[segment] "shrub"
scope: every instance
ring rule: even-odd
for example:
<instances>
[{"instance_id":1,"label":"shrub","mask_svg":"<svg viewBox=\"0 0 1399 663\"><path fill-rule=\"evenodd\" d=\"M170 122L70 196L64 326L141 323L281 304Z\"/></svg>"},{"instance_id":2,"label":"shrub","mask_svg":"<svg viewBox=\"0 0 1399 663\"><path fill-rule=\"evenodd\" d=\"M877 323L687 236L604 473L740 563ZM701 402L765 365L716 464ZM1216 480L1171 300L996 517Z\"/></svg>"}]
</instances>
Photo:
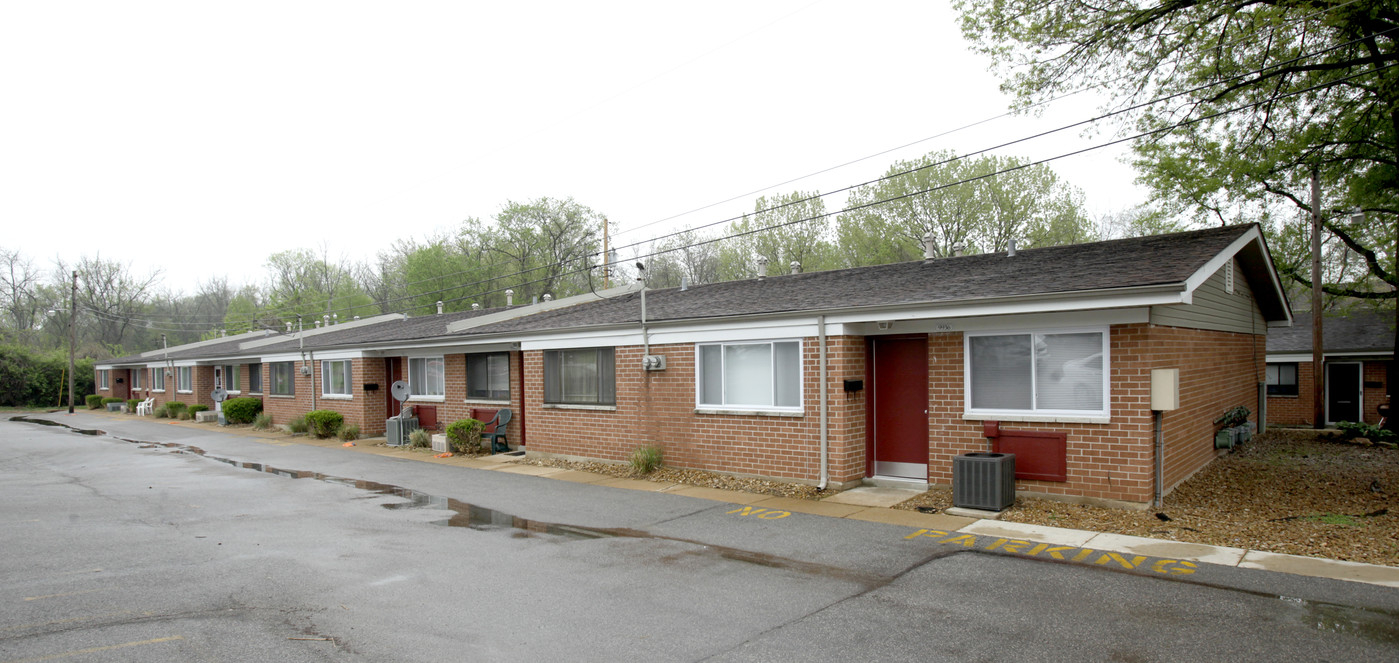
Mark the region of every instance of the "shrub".
<instances>
[{"instance_id":1,"label":"shrub","mask_svg":"<svg viewBox=\"0 0 1399 663\"><path fill-rule=\"evenodd\" d=\"M353 441L359 439L360 435L360 429L358 425L351 423L341 427L337 433L337 437L343 441Z\"/></svg>"},{"instance_id":2,"label":"shrub","mask_svg":"<svg viewBox=\"0 0 1399 663\"><path fill-rule=\"evenodd\" d=\"M255 430L266 430L271 428L272 424L272 418L270 414L263 412L259 412L252 418L252 425Z\"/></svg>"},{"instance_id":3,"label":"shrub","mask_svg":"<svg viewBox=\"0 0 1399 663\"><path fill-rule=\"evenodd\" d=\"M142 401L142 399L129 399L125 401L128 408L128 412L135 413L138 407Z\"/></svg>"},{"instance_id":4,"label":"shrub","mask_svg":"<svg viewBox=\"0 0 1399 663\"><path fill-rule=\"evenodd\" d=\"M87 409L98 409L102 407L102 397L99 395L92 394L85 397Z\"/></svg>"},{"instance_id":5,"label":"shrub","mask_svg":"<svg viewBox=\"0 0 1399 663\"><path fill-rule=\"evenodd\" d=\"M310 425L305 415L302 415L288 422L287 427L292 433L303 434L308 432Z\"/></svg>"},{"instance_id":6,"label":"shrub","mask_svg":"<svg viewBox=\"0 0 1399 663\"><path fill-rule=\"evenodd\" d=\"M106 397L101 399L101 406L104 407L112 403L123 403L126 401L120 398L114 397Z\"/></svg>"},{"instance_id":7,"label":"shrub","mask_svg":"<svg viewBox=\"0 0 1399 663\"><path fill-rule=\"evenodd\" d=\"M178 411L177 418L182 421L194 419L194 414L187 410L182 409Z\"/></svg>"},{"instance_id":8,"label":"shrub","mask_svg":"<svg viewBox=\"0 0 1399 663\"><path fill-rule=\"evenodd\" d=\"M156 418L168 418L172 417L168 403L155 407L152 414Z\"/></svg>"},{"instance_id":9,"label":"shrub","mask_svg":"<svg viewBox=\"0 0 1399 663\"><path fill-rule=\"evenodd\" d=\"M246 397L228 399L223 404L223 410L227 423L242 424L254 423L256 417L262 412L263 404L260 398Z\"/></svg>"},{"instance_id":10,"label":"shrub","mask_svg":"<svg viewBox=\"0 0 1399 663\"><path fill-rule=\"evenodd\" d=\"M210 409L208 406L200 404L196 404L188 407L187 412L192 416L199 412L206 411Z\"/></svg>"},{"instance_id":11,"label":"shrub","mask_svg":"<svg viewBox=\"0 0 1399 663\"><path fill-rule=\"evenodd\" d=\"M184 403L176 401L166 402L165 406L171 418L177 418L179 414L186 411L188 407L188 405Z\"/></svg>"},{"instance_id":12,"label":"shrub","mask_svg":"<svg viewBox=\"0 0 1399 663\"><path fill-rule=\"evenodd\" d=\"M409 439L411 447L427 448L431 446L431 434L425 429L414 429L409 435Z\"/></svg>"},{"instance_id":13,"label":"shrub","mask_svg":"<svg viewBox=\"0 0 1399 663\"><path fill-rule=\"evenodd\" d=\"M453 422L446 427L446 435L453 451L460 453L475 453L481 451L481 432L484 428L484 423L476 419L468 418Z\"/></svg>"},{"instance_id":14,"label":"shrub","mask_svg":"<svg viewBox=\"0 0 1399 663\"><path fill-rule=\"evenodd\" d=\"M310 427L310 431L316 438L321 439L333 437L344 422L343 414L330 410L317 410L308 413L304 416Z\"/></svg>"},{"instance_id":15,"label":"shrub","mask_svg":"<svg viewBox=\"0 0 1399 663\"><path fill-rule=\"evenodd\" d=\"M1377 427L1367 423L1359 422L1337 422L1337 428L1342 431L1346 438L1364 437L1373 441L1384 442L1391 442L1399 440L1399 436L1395 432Z\"/></svg>"},{"instance_id":16,"label":"shrub","mask_svg":"<svg viewBox=\"0 0 1399 663\"><path fill-rule=\"evenodd\" d=\"M633 470L641 474L648 474L661 466L663 462L663 453L660 447L653 445L647 445L636 448L633 452L630 459L630 463Z\"/></svg>"}]
</instances>

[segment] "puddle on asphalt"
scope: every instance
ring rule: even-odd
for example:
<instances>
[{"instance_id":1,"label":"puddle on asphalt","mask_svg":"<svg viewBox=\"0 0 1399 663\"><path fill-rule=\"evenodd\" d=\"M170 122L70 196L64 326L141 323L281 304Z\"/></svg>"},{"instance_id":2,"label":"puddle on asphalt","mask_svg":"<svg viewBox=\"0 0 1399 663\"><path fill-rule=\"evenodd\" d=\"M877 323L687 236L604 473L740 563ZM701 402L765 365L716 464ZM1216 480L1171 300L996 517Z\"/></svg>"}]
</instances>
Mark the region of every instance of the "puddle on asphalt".
<instances>
[{"instance_id":1,"label":"puddle on asphalt","mask_svg":"<svg viewBox=\"0 0 1399 663\"><path fill-rule=\"evenodd\" d=\"M1303 619L1308 624L1321 631L1350 635L1375 642L1395 644L1399 644L1399 614L1377 610L1368 610L1334 604L1313 602L1302 599L1283 597L1285 602L1299 606L1305 611Z\"/></svg>"}]
</instances>

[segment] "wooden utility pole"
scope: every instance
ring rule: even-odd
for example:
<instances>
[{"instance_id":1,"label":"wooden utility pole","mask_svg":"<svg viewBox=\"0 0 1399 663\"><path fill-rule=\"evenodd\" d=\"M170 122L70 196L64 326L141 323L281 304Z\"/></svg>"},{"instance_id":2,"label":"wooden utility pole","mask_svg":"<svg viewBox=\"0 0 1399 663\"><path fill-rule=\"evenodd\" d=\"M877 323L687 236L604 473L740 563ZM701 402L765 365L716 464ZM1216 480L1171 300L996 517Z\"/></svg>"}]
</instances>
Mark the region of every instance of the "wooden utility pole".
<instances>
[{"instance_id":1,"label":"wooden utility pole","mask_svg":"<svg viewBox=\"0 0 1399 663\"><path fill-rule=\"evenodd\" d=\"M610 269L609 236L609 221L604 217L603 224L603 258L604 266L603 271L604 289L610 288Z\"/></svg>"},{"instance_id":2,"label":"wooden utility pole","mask_svg":"<svg viewBox=\"0 0 1399 663\"><path fill-rule=\"evenodd\" d=\"M75 381L74 377L75 359L76 315L76 301L78 273L75 269L72 273L72 286L70 303L69 336L68 389L68 412L71 416L74 412L74 389Z\"/></svg>"},{"instance_id":3,"label":"wooden utility pole","mask_svg":"<svg viewBox=\"0 0 1399 663\"><path fill-rule=\"evenodd\" d=\"M1311 239L1312 264L1311 269L1312 288L1311 299L1312 329L1313 418L1315 430L1325 428L1325 381L1323 362L1323 321L1321 259L1321 220L1319 175L1317 167L1313 167L1311 173L1312 234Z\"/></svg>"}]
</instances>

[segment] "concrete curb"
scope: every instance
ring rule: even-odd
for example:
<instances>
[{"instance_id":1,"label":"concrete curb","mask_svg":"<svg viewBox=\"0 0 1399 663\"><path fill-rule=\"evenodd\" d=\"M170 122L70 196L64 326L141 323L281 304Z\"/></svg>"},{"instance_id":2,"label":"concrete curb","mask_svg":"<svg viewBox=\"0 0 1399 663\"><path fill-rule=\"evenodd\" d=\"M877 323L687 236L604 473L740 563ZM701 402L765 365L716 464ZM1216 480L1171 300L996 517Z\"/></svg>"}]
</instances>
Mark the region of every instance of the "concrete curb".
<instances>
[{"instance_id":1,"label":"concrete curb","mask_svg":"<svg viewBox=\"0 0 1399 663\"><path fill-rule=\"evenodd\" d=\"M792 499L717 489L611 477L578 471L518 465L498 455L473 459L423 457L397 449L384 449L366 444L348 450L442 464L650 492L663 492L742 506L750 505L827 517L844 518L935 530L1113 552L1364 583L1399 588L1399 567L1395 567L1143 537L1060 528L946 514L929 514L880 506ZM330 448L340 448L338 440L322 441L279 433L236 429L238 435ZM207 428L207 424L163 420L172 425ZM132 416L93 410L86 413L124 419ZM367 438L360 441L372 443L376 438Z\"/></svg>"}]
</instances>

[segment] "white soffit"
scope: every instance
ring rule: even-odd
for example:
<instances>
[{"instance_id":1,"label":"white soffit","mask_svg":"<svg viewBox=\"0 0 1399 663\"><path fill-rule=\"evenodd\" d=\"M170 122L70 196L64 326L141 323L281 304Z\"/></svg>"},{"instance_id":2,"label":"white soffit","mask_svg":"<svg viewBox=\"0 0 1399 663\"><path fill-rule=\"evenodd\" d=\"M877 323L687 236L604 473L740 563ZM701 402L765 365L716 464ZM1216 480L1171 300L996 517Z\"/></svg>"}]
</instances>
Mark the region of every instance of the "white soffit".
<instances>
[{"instance_id":1,"label":"white soffit","mask_svg":"<svg viewBox=\"0 0 1399 663\"><path fill-rule=\"evenodd\" d=\"M352 320L318 328L306 329L288 334L282 333L266 338L243 343L239 347L244 350L250 349L296 339L298 335L302 338L310 337L339 330L349 329L405 319L407 316L403 314L388 314L357 320Z\"/></svg>"}]
</instances>

